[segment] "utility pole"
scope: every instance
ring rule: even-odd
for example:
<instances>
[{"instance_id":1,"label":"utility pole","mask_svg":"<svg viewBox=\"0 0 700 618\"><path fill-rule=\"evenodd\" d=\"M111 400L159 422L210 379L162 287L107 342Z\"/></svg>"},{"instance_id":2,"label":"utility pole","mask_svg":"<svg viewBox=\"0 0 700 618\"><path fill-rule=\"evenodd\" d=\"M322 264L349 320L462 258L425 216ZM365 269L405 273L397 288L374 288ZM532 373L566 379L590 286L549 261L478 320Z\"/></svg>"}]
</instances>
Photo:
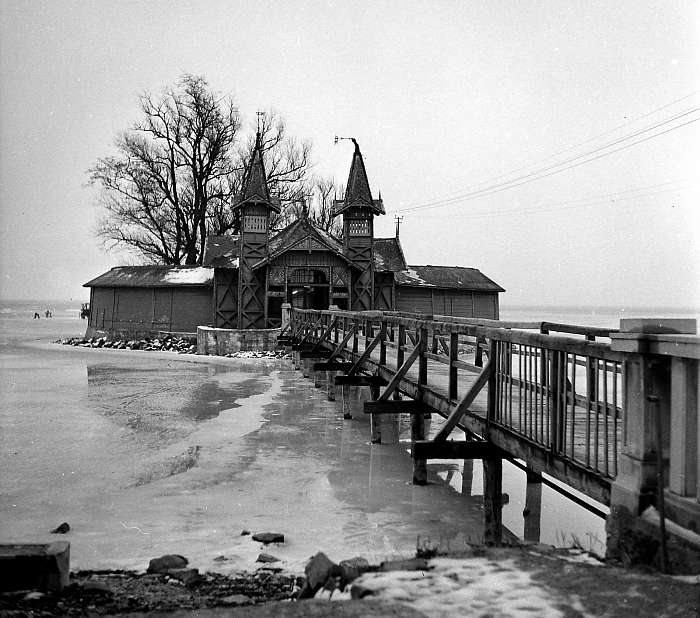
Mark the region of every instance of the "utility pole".
<instances>
[{"instance_id":1,"label":"utility pole","mask_svg":"<svg viewBox=\"0 0 700 618\"><path fill-rule=\"evenodd\" d=\"M402 222L404 217L402 216L395 215L394 220L395 218L396 228L395 236L398 240L399 237L400 227L401 222Z\"/></svg>"}]
</instances>

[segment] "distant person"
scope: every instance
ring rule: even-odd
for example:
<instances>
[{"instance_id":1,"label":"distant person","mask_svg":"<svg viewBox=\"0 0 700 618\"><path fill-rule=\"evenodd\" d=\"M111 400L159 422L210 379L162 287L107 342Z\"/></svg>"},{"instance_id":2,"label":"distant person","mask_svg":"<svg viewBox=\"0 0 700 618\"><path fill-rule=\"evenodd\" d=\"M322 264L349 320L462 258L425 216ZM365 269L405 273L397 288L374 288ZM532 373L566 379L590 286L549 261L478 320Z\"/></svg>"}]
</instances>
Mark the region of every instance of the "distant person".
<instances>
[{"instance_id":1,"label":"distant person","mask_svg":"<svg viewBox=\"0 0 700 618\"><path fill-rule=\"evenodd\" d=\"M50 313L48 309L45 312L45 316L47 319L50 315Z\"/></svg>"},{"instance_id":2,"label":"distant person","mask_svg":"<svg viewBox=\"0 0 700 618\"><path fill-rule=\"evenodd\" d=\"M35 312L34 315L34 319L40 319L40 316L38 312Z\"/></svg>"}]
</instances>

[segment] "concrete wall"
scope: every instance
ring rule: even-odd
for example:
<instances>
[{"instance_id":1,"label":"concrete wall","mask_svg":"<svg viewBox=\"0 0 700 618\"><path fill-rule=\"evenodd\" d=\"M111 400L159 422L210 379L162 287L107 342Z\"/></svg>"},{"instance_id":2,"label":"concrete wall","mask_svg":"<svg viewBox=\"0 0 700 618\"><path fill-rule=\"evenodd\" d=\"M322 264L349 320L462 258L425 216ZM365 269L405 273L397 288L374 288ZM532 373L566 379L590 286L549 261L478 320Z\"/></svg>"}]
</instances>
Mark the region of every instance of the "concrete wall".
<instances>
[{"instance_id":1,"label":"concrete wall","mask_svg":"<svg viewBox=\"0 0 700 618\"><path fill-rule=\"evenodd\" d=\"M218 355L222 356L248 350L273 350L277 348L277 338L280 333L280 329L224 329L200 326L197 330L197 354L202 355Z\"/></svg>"}]
</instances>

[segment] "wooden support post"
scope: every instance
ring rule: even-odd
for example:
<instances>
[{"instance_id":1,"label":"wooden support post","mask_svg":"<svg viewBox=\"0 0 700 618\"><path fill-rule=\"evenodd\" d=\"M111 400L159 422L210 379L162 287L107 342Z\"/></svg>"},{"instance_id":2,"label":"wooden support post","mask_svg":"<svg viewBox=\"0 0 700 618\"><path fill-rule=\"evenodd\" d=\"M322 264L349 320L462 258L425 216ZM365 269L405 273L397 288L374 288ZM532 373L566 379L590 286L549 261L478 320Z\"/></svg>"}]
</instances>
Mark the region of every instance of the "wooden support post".
<instances>
[{"instance_id":1,"label":"wooden support post","mask_svg":"<svg viewBox=\"0 0 700 618\"><path fill-rule=\"evenodd\" d=\"M502 541L502 461L501 457L491 457L483 460L484 480L484 540L486 544L493 545L499 545Z\"/></svg>"},{"instance_id":2,"label":"wooden support post","mask_svg":"<svg viewBox=\"0 0 700 618\"><path fill-rule=\"evenodd\" d=\"M526 488L525 507L523 511L524 527L524 540L532 542L539 543L541 532L542 486L542 476L539 474L529 469L526 472Z\"/></svg>"},{"instance_id":3,"label":"wooden support post","mask_svg":"<svg viewBox=\"0 0 700 618\"><path fill-rule=\"evenodd\" d=\"M348 375L353 375L357 373L361 368L365 361L369 359L374 349L380 342L382 335L380 332L371 342L365 344L365 349L359 359L355 363L348 373Z\"/></svg>"},{"instance_id":4,"label":"wooden support post","mask_svg":"<svg viewBox=\"0 0 700 618\"><path fill-rule=\"evenodd\" d=\"M378 444L382 442L381 429L381 416L372 414L370 419L371 429L371 443ZM379 397L379 386L370 386L370 396L372 401L376 401Z\"/></svg>"},{"instance_id":5,"label":"wooden support post","mask_svg":"<svg viewBox=\"0 0 700 618\"><path fill-rule=\"evenodd\" d=\"M458 370L455 364L458 359L458 341L459 337L458 333L450 333L449 356L449 378L448 395L451 400L456 400L458 395Z\"/></svg>"},{"instance_id":6,"label":"wooden support post","mask_svg":"<svg viewBox=\"0 0 700 618\"><path fill-rule=\"evenodd\" d=\"M355 354L359 353L358 352L359 347L358 340L358 327L357 323L353 320L353 331L352 352Z\"/></svg>"},{"instance_id":7,"label":"wooden support post","mask_svg":"<svg viewBox=\"0 0 700 618\"><path fill-rule=\"evenodd\" d=\"M420 412L411 416L411 430L412 452L417 441L424 441L426 438L426 433L425 414ZM427 458L413 458L413 477L412 481L414 485L427 485Z\"/></svg>"},{"instance_id":8,"label":"wooden support post","mask_svg":"<svg viewBox=\"0 0 700 618\"><path fill-rule=\"evenodd\" d=\"M380 343L379 366L386 366L386 349L387 329L387 325L386 320L382 319L380 327L380 334L379 332L380 339Z\"/></svg>"},{"instance_id":9,"label":"wooden support post","mask_svg":"<svg viewBox=\"0 0 700 618\"><path fill-rule=\"evenodd\" d=\"M486 343L485 337L481 336L477 336L476 339L475 360L474 364L478 367L483 367L483 347Z\"/></svg>"},{"instance_id":10,"label":"wooden support post","mask_svg":"<svg viewBox=\"0 0 700 618\"><path fill-rule=\"evenodd\" d=\"M473 474L474 459L465 459L463 463L462 480L462 486L461 491L463 495L470 496L472 492Z\"/></svg>"}]
</instances>

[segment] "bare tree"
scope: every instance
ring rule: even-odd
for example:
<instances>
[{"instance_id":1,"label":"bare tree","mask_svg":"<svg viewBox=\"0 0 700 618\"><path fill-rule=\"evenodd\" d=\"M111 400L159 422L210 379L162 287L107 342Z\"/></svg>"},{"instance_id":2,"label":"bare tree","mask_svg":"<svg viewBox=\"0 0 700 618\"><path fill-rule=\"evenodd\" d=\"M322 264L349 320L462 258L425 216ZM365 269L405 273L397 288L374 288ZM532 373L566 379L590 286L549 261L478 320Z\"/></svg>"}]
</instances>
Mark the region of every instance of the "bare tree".
<instances>
[{"instance_id":1,"label":"bare tree","mask_svg":"<svg viewBox=\"0 0 700 618\"><path fill-rule=\"evenodd\" d=\"M142 119L116 139L117 155L100 159L88 172L91 185L101 188L101 204L104 209L97 233L108 246L121 246L133 251L150 262L169 264L201 264L207 234L220 234L237 231L237 222L231 207L240 187L245 163L251 154L254 137L242 148L239 143L241 128L240 117L232 99L213 92L204 77L185 75L174 86L155 97L147 93L140 97ZM261 127L265 162L273 191L291 191L293 185L304 180L309 164L310 144L299 142L286 134L284 122L274 113L264 117Z\"/></svg>"},{"instance_id":2,"label":"bare tree","mask_svg":"<svg viewBox=\"0 0 700 618\"><path fill-rule=\"evenodd\" d=\"M295 187L294 191L287 194L288 205L282 211L275 222L275 227L279 229L299 218L307 218L314 222L318 227L338 237L343 233L339 218L332 218L332 208L334 199L343 194L343 188L336 183L333 178L327 178L316 176Z\"/></svg>"}]
</instances>

